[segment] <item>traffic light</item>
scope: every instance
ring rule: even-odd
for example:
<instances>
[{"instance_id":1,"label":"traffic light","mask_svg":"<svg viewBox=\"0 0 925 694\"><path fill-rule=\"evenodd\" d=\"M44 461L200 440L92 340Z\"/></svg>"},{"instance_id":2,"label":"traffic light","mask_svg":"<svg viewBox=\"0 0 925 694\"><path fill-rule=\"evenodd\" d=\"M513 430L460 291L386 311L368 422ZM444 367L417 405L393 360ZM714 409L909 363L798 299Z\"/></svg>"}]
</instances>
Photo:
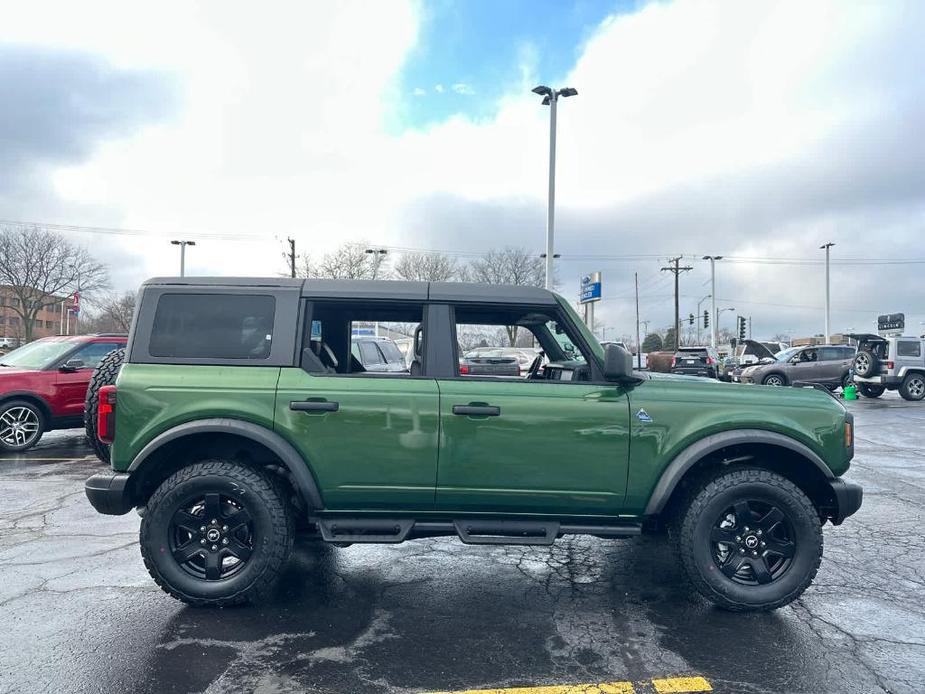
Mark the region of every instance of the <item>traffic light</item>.
<instances>
[{"instance_id":1,"label":"traffic light","mask_svg":"<svg viewBox=\"0 0 925 694\"><path fill-rule=\"evenodd\" d=\"M742 316L738 316L738 336L740 340L744 340L746 337L746 318Z\"/></svg>"},{"instance_id":2,"label":"traffic light","mask_svg":"<svg viewBox=\"0 0 925 694\"><path fill-rule=\"evenodd\" d=\"M695 317L693 313L690 313L689 316L689 325L693 325L694 323Z\"/></svg>"},{"instance_id":3,"label":"traffic light","mask_svg":"<svg viewBox=\"0 0 925 694\"><path fill-rule=\"evenodd\" d=\"M705 329L709 327L710 323L709 321L710 317L709 314L709 310L704 309L703 320L703 326Z\"/></svg>"}]
</instances>

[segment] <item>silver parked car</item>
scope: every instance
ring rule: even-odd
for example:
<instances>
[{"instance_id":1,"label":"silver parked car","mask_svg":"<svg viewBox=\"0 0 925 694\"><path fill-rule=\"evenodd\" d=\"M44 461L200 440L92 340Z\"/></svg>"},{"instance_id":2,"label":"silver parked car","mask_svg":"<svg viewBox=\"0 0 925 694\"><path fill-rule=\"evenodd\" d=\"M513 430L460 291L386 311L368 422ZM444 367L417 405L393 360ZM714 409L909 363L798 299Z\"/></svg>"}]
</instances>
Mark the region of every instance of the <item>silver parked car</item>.
<instances>
[{"instance_id":1,"label":"silver parked car","mask_svg":"<svg viewBox=\"0 0 925 694\"><path fill-rule=\"evenodd\" d=\"M742 370L740 377L741 382L777 386L783 386L797 384L819 384L833 389L846 386L851 380L851 369L855 351L854 347L842 345L810 345L790 348L776 354L773 360L765 359L757 365L748 367Z\"/></svg>"}]
</instances>

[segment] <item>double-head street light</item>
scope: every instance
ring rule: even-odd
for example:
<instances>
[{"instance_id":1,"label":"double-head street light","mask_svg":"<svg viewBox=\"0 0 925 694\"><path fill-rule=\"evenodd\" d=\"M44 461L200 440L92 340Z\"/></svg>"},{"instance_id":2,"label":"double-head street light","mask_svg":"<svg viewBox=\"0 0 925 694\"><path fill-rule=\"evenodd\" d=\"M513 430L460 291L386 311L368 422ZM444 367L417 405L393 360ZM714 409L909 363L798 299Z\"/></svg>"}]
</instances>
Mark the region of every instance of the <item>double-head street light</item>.
<instances>
[{"instance_id":1,"label":"double-head street light","mask_svg":"<svg viewBox=\"0 0 925 694\"><path fill-rule=\"evenodd\" d=\"M544 85L540 85L531 90L537 94L543 96L542 104L550 106L550 134L549 157L549 176L545 267L545 288L552 289L553 283L553 263L555 256L553 248L555 195L555 166L556 144L556 124L557 102L560 97L569 97L577 95L577 90L570 87L558 90Z\"/></svg>"},{"instance_id":2,"label":"double-head street light","mask_svg":"<svg viewBox=\"0 0 925 694\"><path fill-rule=\"evenodd\" d=\"M718 317L716 305L715 270L715 261L720 260L724 257L720 255L704 255L703 260L709 260L711 265L711 311L713 322L711 332L711 346L715 349L717 345L718 329Z\"/></svg>"},{"instance_id":3,"label":"double-head street light","mask_svg":"<svg viewBox=\"0 0 925 694\"><path fill-rule=\"evenodd\" d=\"M180 246L180 276L185 277L185 252L186 246L194 246L196 245L195 241L187 240L172 240L170 244Z\"/></svg>"}]
</instances>

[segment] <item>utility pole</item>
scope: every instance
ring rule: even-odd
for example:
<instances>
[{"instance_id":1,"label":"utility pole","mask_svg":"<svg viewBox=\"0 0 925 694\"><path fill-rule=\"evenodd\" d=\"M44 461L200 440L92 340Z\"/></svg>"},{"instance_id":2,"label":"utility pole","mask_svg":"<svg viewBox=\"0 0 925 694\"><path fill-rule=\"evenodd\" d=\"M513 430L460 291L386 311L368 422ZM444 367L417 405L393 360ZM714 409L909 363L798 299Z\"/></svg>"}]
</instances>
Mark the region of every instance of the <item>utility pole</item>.
<instances>
[{"instance_id":1,"label":"utility pole","mask_svg":"<svg viewBox=\"0 0 925 694\"><path fill-rule=\"evenodd\" d=\"M716 305L715 270L715 261L720 260L724 257L720 255L713 256L709 255L704 255L703 260L709 260L711 265L711 311L713 322L711 332L711 346L716 349L718 338L718 317Z\"/></svg>"},{"instance_id":2,"label":"utility pole","mask_svg":"<svg viewBox=\"0 0 925 694\"><path fill-rule=\"evenodd\" d=\"M287 238L290 248L290 252L288 256L290 263L291 274L291 278L296 278L296 260L295 243L295 239L291 238Z\"/></svg>"},{"instance_id":3,"label":"utility pole","mask_svg":"<svg viewBox=\"0 0 925 694\"><path fill-rule=\"evenodd\" d=\"M825 343L830 344L830 248L836 244L829 242L819 247L825 250Z\"/></svg>"},{"instance_id":4,"label":"utility pole","mask_svg":"<svg viewBox=\"0 0 925 694\"><path fill-rule=\"evenodd\" d=\"M555 193L556 137L557 100L561 97L569 97L577 95L577 90L573 88L554 89L544 85L540 85L531 90L536 94L543 96L542 104L550 106L549 164L547 221L545 278L545 286L548 290L553 288L554 234Z\"/></svg>"},{"instance_id":5,"label":"utility pole","mask_svg":"<svg viewBox=\"0 0 925 694\"><path fill-rule=\"evenodd\" d=\"M641 349L640 332L639 328L640 324L639 313L639 295L638 272L634 272L635 288L635 297L636 319L636 337L637 359L637 368L641 370Z\"/></svg>"},{"instance_id":6,"label":"utility pole","mask_svg":"<svg viewBox=\"0 0 925 694\"><path fill-rule=\"evenodd\" d=\"M689 271L694 269L690 266L679 267L681 256L669 259L669 263L674 264L667 267L662 267L660 271L671 271L674 275L675 321L675 351L680 347L680 325L679 302L679 276L681 272Z\"/></svg>"},{"instance_id":7,"label":"utility pole","mask_svg":"<svg viewBox=\"0 0 925 694\"><path fill-rule=\"evenodd\" d=\"M180 246L180 277L185 277L185 252L186 246L194 246L196 245L195 241L187 240L172 240L170 244Z\"/></svg>"}]
</instances>

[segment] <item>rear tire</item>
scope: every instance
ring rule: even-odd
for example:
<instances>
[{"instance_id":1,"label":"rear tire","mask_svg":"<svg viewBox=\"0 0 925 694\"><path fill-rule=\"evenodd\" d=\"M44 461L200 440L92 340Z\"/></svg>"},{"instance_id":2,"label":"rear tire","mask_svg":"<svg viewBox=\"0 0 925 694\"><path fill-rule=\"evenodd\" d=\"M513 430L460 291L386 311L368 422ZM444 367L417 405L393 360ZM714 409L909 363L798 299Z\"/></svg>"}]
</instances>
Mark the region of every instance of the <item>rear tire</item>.
<instances>
[{"instance_id":1,"label":"rear tire","mask_svg":"<svg viewBox=\"0 0 925 694\"><path fill-rule=\"evenodd\" d=\"M90 446L102 462L110 463L110 446L100 441L97 435L97 416L99 401L99 391L102 386L114 384L123 364L125 356L125 348L119 348L111 352L104 357L94 371L89 383L85 399L84 422L86 437Z\"/></svg>"},{"instance_id":2,"label":"rear tire","mask_svg":"<svg viewBox=\"0 0 925 694\"><path fill-rule=\"evenodd\" d=\"M212 459L179 470L162 483L149 500L141 522L140 545L145 566L157 584L171 596L193 606L230 606L261 600L271 591L280 570L288 559L293 545L293 519L285 496L274 481L263 472L238 462Z\"/></svg>"},{"instance_id":3,"label":"rear tire","mask_svg":"<svg viewBox=\"0 0 925 694\"><path fill-rule=\"evenodd\" d=\"M771 374L762 379L762 384L768 386L777 387L786 386L787 382L786 378L780 374Z\"/></svg>"},{"instance_id":4,"label":"rear tire","mask_svg":"<svg viewBox=\"0 0 925 694\"><path fill-rule=\"evenodd\" d=\"M902 398L908 401L921 401L925 396L925 374L914 372L906 375L899 388L899 392Z\"/></svg>"},{"instance_id":5,"label":"rear tire","mask_svg":"<svg viewBox=\"0 0 925 694\"><path fill-rule=\"evenodd\" d=\"M885 391L884 386L867 384L861 383L863 384L858 384L859 391L865 398L879 398Z\"/></svg>"},{"instance_id":6,"label":"rear tire","mask_svg":"<svg viewBox=\"0 0 925 694\"><path fill-rule=\"evenodd\" d=\"M720 473L692 492L676 518L672 533L686 573L696 590L721 608L733 611L767 611L786 605L800 596L814 579L821 561L823 542L819 515L809 498L789 480L773 472L756 468L739 468Z\"/></svg>"}]
</instances>

